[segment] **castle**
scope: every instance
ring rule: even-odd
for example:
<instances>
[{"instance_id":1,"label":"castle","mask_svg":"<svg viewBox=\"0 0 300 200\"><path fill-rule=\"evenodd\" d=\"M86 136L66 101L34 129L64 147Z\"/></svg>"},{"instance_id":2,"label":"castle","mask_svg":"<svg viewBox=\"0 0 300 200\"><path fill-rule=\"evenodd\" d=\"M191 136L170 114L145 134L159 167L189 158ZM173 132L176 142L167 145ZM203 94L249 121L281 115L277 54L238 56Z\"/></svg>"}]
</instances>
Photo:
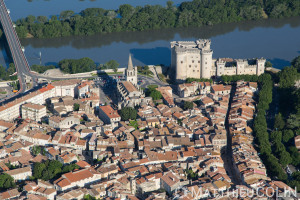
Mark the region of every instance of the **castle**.
<instances>
[{"instance_id":1,"label":"castle","mask_svg":"<svg viewBox=\"0 0 300 200\"><path fill-rule=\"evenodd\" d=\"M241 75L245 74L254 75L259 75L264 73L266 59L235 59L225 58L213 59L212 56L213 52L210 47L211 43L211 40L205 39L200 39L195 41L171 41L171 68L176 72L175 77L178 82L183 81L189 78L198 78L196 79L204 78L208 79L212 77L216 77L224 75Z\"/></svg>"}]
</instances>

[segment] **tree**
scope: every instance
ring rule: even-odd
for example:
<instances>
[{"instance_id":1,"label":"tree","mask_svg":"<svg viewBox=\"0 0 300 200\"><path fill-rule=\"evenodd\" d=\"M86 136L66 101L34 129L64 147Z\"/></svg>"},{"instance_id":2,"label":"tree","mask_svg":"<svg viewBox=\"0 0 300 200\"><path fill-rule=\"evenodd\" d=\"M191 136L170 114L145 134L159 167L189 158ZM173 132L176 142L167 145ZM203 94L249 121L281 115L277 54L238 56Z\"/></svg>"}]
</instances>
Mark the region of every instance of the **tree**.
<instances>
[{"instance_id":1,"label":"tree","mask_svg":"<svg viewBox=\"0 0 300 200\"><path fill-rule=\"evenodd\" d=\"M33 24L35 22L36 18L35 16L31 15L30 15L26 17L26 22L29 24Z\"/></svg>"},{"instance_id":2,"label":"tree","mask_svg":"<svg viewBox=\"0 0 300 200\"><path fill-rule=\"evenodd\" d=\"M287 67L283 68L283 70L279 72L279 82L280 88L288 88L294 86L295 82L297 78L297 69L293 67Z\"/></svg>"},{"instance_id":3,"label":"tree","mask_svg":"<svg viewBox=\"0 0 300 200\"><path fill-rule=\"evenodd\" d=\"M16 71L16 69L14 63L10 63L8 69L7 67L7 71L8 75L11 75L15 73Z\"/></svg>"},{"instance_id":4,"label":"tree","mask_svg":"<svg viewBox=\"0 0 300 200\"><path fill-rule=\"evenodd\" d=\"M36 163L34 164L33 173L33 177L35 177L37 179L41 179L43 177L43 173L46 168L46 165L43 163Z\"/></svg>"},{"instance_id":5,"label":"tree","mask_svg":"<svg viewBox=\"0 0 300 200\"><path fill-rule=\"evenodd\" d=\"M12 177L9 175L5 173L4 173L0 175L0 189L7 189L14 188L16 185L14 181L13 177Z\"/></svg>"},{"instance_id":6,"label":"tree","mask_svg":"<svg viewBox=\"0 0 300 200\"><path fill-rule=\"evenodd\" d=\"M134 108L130 107L123 107L120 112L120 114L122 121L135 120L136 120L137 116L137 112Z\"/></svg>"},{"instance_id":7,"label":"tree","mask_svg":"<svg viewBox=\"0 0 300 200\"><path fill-rule=\"evenodd\" d=\"M193 102L188 101L184 101L183 108L184 110L193 109L193 105L194 106Z\"/></svg>"},{"instance_id":8,"label":"tree","mask_svg":"<svg viewBox=\"0 0 300 200\"><path fill-rule=\"evenodd\" d=\"M51 69L55 69L55 66L54 65L50 65L46 66L36 65L35 64L30 67L32 71L38 72L39 73L43 73L48 70Z\"/></svg>"},{"instance_id":9,"label":"tree","mask_svg":"<svg viewBox=\"0 0 300 200\"><path fill-rule=\"evenodd\" d=\"M36 156L37 155L41 153L42 149L40 146L34 146L33 148L32 146L31 153Z\"/></svg>"},{"instance_id":10,"label":"tree","mask_svg":"<svg viewBox=\"0 0 300 200\"><path fill-rule=\"evenodd\" d=\"M266 61L265 66L267 68L272 67L272 63L270 61Z\"/></svg>"},{"instance_id":11,"label":"tree","mask_svg":"<svg viewBox=\"0 0 300 200\"><path fill-rule=\"evenodd\" d=\"M89 194L86 195L85 194L83 199L86 200L95 200L97 199Z\"/></svg>"},{"instance_id":12,"label":"tree","mask_svg":"<svg viewBox=\"0 0 300 200\"><path fill-rule=\"evenodd\" d=\"M300 71L300 56L299 56L295 58L294 58L291 63L293 67L295 67L299 73Z\"/></svg>"},{"instance_id":13,"label":"tree","mask_svg":"<svg viewBox=\"0 0 300 200\"><path fill-rule=\"evenodd\" d=\"M286 124L287 124L287 128L292 129L300 127L300 115L298 114L291 114L288 118Z\"/></svg>"},{"instance_id":14,"label":"tree","mask_svg":"<svg viewBox=\"0 0 300 200\"><path fill-rule=\"evenodd\" d=\"M114 60L112 60L108 61L105 65L110 69L114 69L112 70L116 73L118 71L119 63L118 62Z\"/></svg>"},{"instance_id":15,"label":"tree","mask_svg":"<svg viewBox=\"0 0 300 200\"><path fill-rule=\"evenodd\" d=\"M281 114L282 113L278 113L275 117L274 128L280 130L282 130L284 128L285 124L285 122Z\"/></svg>"},{"instance_id":16,"label":"tree","mask_svg":"<svg viewBox=\"0 0 300 200\"><path fill-rule=\"evenodd\" d=\"M292 159L292 163L294 166L298 166L299 168L300 162L300 153L299 153L297 148L294 146L290 146L288 149L288 150L290 153L290 155Z\"/></svg>"},{"instance_id":17,"label":"tree","mask_svg":"<svg viewBox=\"0 0 300 200\"><path fill-rule=\"evenodd\" d=\"M72 171L76 169L77 169L81 168L77 165L75 164L71 164L63 166L62 173L66 173Z\"/></svg>"},{"instance_id":18,"label":"tree","mask_svg":"<svg viewBox=\"0 0 300 200\"><path fill-rule=\"evenodd\" d=\"M94 61L92 59L85 57L84 58L78 59L65 59L61 60L58 64L59 68L64 72L73 74L76 73L88 72L92 71L96 69L96 65Z\"/></svg>"},{"instance_id":19,"label":"tree","mask_svg":"<svg viewBox=\"0 0 300 200\"><path fill-rule=\"evenodd\" d=\"M273 131L272 133L271 131L270 137L271 141L276 142L281 142L282 140L282 132L280 131Z\"/></svg>"},{"instance_id":20,"label":"tree","mask_svg":"<svg viewBox=\"0 0 300 200\"><path fill-rule=\"evenodd\" d=\"M78 103L74 103L73 107L73 111L79 111L80 105Z\"/></svg>"},{"instance_id":21,"label":"tree","mask_svg":"<svg viewBox=\"0 0 300 200\"><path fill-rule=\"evenodd\" d=\"M294 136L294 134L292 130L291 129L287 129L283 131L283 137L282 138L283 142L288 143Z\"/></svg>"},{"instance_id":22,"label":"tree","mask_svg":"<svg viewBox=\"0 0 300 200\"><path fill-rule=\"evenodd\" d=\"M46 23L48 20L49 19L45 16L38 16L37 19L38 22L42 24Z\"/></svg>"},{"instance_id":23,"label":"tree","mask_svg":"<svg viewBox=\"0 0 300 200\"><path fill-rule=\"evenodd\" d=\"M290 155L287 151L282 151L279 156L279 161L282 166L285 167L292 162L292 159Z\"/></svg>"},{"instance_id":24,"label":"tree","mask_svg":"<svg viewBox=\"0 0 300 200\"><path fill-rule=\"evenodd\" d=\"M74 15L74 11L70 10L65 10L67 11L62 11L60 14L59 19L62 20L70 19L70 17Z\"/></svg>"},{"instance_id":25,"label":"tree","mask_svg":"<svg viewBox=\"0 0 300 200\"><path fill-rule=\"evenodd\" d=\"M153 100L158 100L162 98L162 96L161 92L155 89L156 90L152 90L150 93L150 98L151 96Z\"/></svg>"},{"instance_id":26,"label":"tree","mask_svg":"<svg viewBox=\"0 0 300 200\"><path fill-rule=\"evenodd\" d=\"M132 6L128 4L123 4L122 6L121 4L118 10L118 11L122 17L122 18L127 19L131 16L132 16L135 11L135 8Z\"/></svg>"},{"instance_id":27,"label":"tree","mask_svg":"<svg viewBox=\"0 0 300 200\"><path fill-rule=\"evenodd\" d=\"M169 9L173 8L174 4L173 6L174 2L172 1L167 1L167 8Z\"/></svg>"}]
</instances>

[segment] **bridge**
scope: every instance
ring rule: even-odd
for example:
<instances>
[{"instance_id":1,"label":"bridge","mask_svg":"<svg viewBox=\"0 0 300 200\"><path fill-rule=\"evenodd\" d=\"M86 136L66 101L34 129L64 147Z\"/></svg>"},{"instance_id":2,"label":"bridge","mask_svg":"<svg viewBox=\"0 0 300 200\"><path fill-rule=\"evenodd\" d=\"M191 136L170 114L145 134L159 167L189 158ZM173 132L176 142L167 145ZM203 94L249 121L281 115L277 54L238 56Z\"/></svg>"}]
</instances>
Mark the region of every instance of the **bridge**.
<instances>
[{"instance_id":1,"label":"bridge","mask_svg":"<svg viewBox=\"0 0 300 200\"><path fill-rule=\"evenodd\" d=\"M26 76L31 77L33 82L33 86L36 86L36 77L35 75L31 73L30 67L22 48L21 44L16 32L12 21L7 8L4 2L4 0L0 0L0 19L3 29L4 34L5 34L10 51L17 73L20 85L20 89L18 93L20 94L26 91Z\"/></svg>"}]
</instances>

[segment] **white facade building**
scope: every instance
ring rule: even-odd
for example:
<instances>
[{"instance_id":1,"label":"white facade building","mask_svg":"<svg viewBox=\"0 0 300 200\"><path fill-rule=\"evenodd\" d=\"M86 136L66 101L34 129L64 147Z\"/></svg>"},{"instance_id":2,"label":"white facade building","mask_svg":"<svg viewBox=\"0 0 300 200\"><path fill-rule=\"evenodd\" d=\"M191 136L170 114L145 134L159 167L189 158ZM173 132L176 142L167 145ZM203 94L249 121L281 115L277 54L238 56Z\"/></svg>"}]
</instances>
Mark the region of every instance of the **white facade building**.
<instances>
[{"instance_id":1,"label":"white facade building","mask_svg":"<svg viewBox=\"0 0 300 200\"><path fill-rule=\"evenodd\" d=\"M46 116L46 106L41 105L37 104L29 103L25 103L27 104L23 104L21 108L22 116L23 119L29 119L35 121L41 121L41 118L45 116Z\"/></svg>"}]
</instances>

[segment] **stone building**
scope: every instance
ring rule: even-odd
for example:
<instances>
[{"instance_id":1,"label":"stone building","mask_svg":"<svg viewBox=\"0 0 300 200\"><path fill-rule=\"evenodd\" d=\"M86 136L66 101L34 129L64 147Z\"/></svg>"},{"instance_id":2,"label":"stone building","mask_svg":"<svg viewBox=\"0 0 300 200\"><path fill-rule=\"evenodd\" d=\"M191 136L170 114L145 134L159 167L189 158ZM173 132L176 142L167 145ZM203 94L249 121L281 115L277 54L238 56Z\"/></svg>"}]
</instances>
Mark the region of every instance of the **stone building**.
<instances>
[{"instance_id":1,"label":"stone building","mask_svg":"<svg viewBox=\"0 0 300 200\"><path fill-rule=\"evenodd\" d=\"M118 82L117 86L118 92L118 109L129 106L130 107L134 107L138 105L147 104L151 101L151 97L145 97L143 90L138 87L137 82L137 68L133 66L131 56L129 56L128 67L125 71L125 73L126 81L122 81Z\"/></svg>"},{"instance_id":2,"label":"stone building","mask_svg":"<svg viewBox=\"0 0 300 200\"><path fill-rule=\"evenodd\" d=\"M41 105L37 104L30 103L26 103L21 106L22 118L25 119L29 119L35 121L41 121L41 118L45 116L46 116L46 106Z\"/></svg>"},{"instance_id":3,"label":"stone building","mask_svg":"<svg viewBox=\"0 0 300 200\"><path fill-rule=\"evenodd\" d=\"M195 41L171 41L171 67L175 72L175 78L178 82L182 82L188 78L198 78L196 79L204 78L208 79L214 76L231 75L240 75L244 74L259 75L264 73L265 59L251 59L247 60L237 59L213 59L212 56L213 52L210 47L211 43L211 40L204 39L200 39Z\"/></svg>"},{"instance_id":4,"label":"stone building","mask_svg":"<svg viewBox=\"0 0 300 200\"><path fill-rule=\"evenodd\" d=\"M100 118L103 122L107 124L112 124L117 123L122 120L121 119L121 118L117 111L113 109L110 105L105 105L107 106L100 106L99 113Z\"/></svg>"},{"instance_id":5,"label":"stone building","mask_svg":"<svg viewBox=\"0 0 300 200\"><path fill-rule=\"evenodd\" d=\"M130 82L134 85L137 85L137 67L133 67L131 56L131 55L130 53L128 63L128 67L125 71L125 80Z\"/></svg>"},{"instance_id":6,"label":"stone building","mask_svg":"<svg viewBox=\"0 0 300 200\"><path fill-rule=\"evenodd\" d=\"M80 124L80 119L74 116L63 117L57 116L53 116L49 118L49 125L54 128L61 129L66 129L71 127L77 124Z\"/></svg>"},{"instance_id":7,"label":"stone building","mask_svg":"<svg viewBox=\"0 0 300 200\"><path fill-rule=\"evenodd\" d=\"M70 96L74 97L77 96L76 91L78 86L81 81L81 80L76 79L72 79L70 80L64 80L52 82L52 84L55 88L55 96L59 96L61 97L66 96Z\"/></svg>"}]
</instances>

